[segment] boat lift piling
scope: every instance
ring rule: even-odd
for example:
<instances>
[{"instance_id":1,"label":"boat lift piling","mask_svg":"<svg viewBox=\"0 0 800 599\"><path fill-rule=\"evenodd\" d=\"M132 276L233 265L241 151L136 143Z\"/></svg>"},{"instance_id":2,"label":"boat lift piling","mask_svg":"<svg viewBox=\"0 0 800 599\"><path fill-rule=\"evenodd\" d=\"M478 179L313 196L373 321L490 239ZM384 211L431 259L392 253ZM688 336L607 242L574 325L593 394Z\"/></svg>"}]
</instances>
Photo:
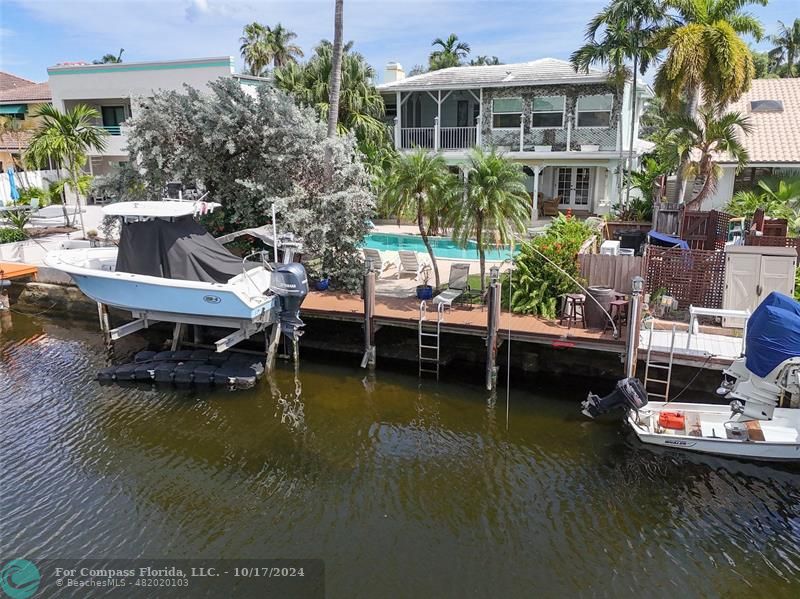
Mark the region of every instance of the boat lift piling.
<instances>
[{"instance_id":1,"label":"boat lift piling","mask_svg":"<svg viewBox=\"0 0 800 599\"><path fill-rule=\"evenodd\" d=\"M493 266L490 270L490 283L487 306L487 337L486 341L487 347L486 372L486 389L492 391L496 389L498 368L496 367L498 343L498 332L500 319L501 299L500 301L501 286L499 280L499 268Z\"/></svg>"},{"instance_id":2,"label":"boat lift piling","mask_svg":"<svg viewBox=\"0 0 800 599\"><path fill-rule=\"evenodd\" d=\"M374 319L375 307L375 293L376 277L372 262L368 257L366 260L366 271L364 277L363 289L364 313L364 353L361 364L362 368L374 369L376 362L375 331Z\"/></svg>"},{"instance_id":3,"label":"boat lift piling","mask_svg":"<svg viewBox=\"0 0 800 599\"><path fill-rule=\"evenodd\" d=\"M637 276L632 279L632 287L631 302L628 317L626 346L625 357L625 378L635 377L636 371L639 342L639 332L641 320L642 304L641 300L644 286L644 278Z\"/></svg>"}]
</instances>

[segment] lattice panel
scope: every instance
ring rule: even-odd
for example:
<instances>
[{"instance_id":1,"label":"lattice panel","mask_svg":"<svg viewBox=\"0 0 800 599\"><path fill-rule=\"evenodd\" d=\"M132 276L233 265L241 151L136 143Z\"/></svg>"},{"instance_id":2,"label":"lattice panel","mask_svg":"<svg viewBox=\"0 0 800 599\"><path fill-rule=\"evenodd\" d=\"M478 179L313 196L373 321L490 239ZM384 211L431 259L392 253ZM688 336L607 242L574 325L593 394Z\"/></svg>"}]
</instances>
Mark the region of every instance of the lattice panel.
<instances>
[{"instance_id":1,"label":"lattice panel","mask_svg":"<svg viewBox=\"0 0 800 599\"><path fill-rule=\"evenodd\" d=\"M657 248L650 246L647 251L645 268L646 276L646 290L652 294L661 289L668 295L676 298L681 308L686 308L690 305L709 308L722 308L725 280L725 253L720 251L698 250L684 250L672 248Z\"/></svg>"},{"instance_id":2,"label":"lattice panel","mask_svg":"<svg viewBox=\"0 0 800 599\"><path fill-rule=\"evenodd\" d=\"M602 128L588 128L586 129L573 129L571 137L571 143L575 149L579 148L581 144L588 145L598 145L604 150L612 150L616 148L617 134L616 129Z\"/></svg>"},{"instance_id":3,"label":"lattice panel","mask_svg":"<svg viewBox=\"0 0 800 599\"><path fill-rule=\"evenodd\" d=\"M531 129L526 131L524 141L524 149L527 151L534 151L534 146L552 146L552 151L562 151L566 150L566 129Z\"/></svg>"},{"instance_id":4,"label":"lattice panel","mask_svg":"<svg viewBox=\"0 0 800 599\"><path fill-rule=\"evenodd\" d=\"M800 238L780 236L763 236L747 235L745 238L745 245L758 246L781 247L794 247L800 256Z\"/></svg>"},{"instance_id":5,"label":"lattice panel","mask_svg":"<svg viewBox=\"0 0 800 599\"><path fill-rule=\"evenodd\" d=\"M512 151L519 149L519 129L512 130L492 130L488 136L486 136L485 143L491 146L509 146Z\"/></svg>"}]
</instances>

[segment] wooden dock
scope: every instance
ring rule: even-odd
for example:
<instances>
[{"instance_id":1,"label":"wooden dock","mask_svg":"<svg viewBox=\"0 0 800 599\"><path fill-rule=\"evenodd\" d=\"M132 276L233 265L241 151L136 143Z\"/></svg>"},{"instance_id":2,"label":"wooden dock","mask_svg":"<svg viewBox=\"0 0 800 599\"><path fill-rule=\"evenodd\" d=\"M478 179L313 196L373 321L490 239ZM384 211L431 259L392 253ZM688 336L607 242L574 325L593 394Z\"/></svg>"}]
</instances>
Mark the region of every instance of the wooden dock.
<instances>
[{"instance_id":1,"label":"wooden dock","mask_svg":"<svg viewBox=\"0 0 800 599\"><path fill-rule=\"evenodd\" d=\"M539 344L562 349L575 348L622 354L625 349L624 338L614 339L611 331L604 332L587 330L577 327L570 328L534 316L514 315L505 312L501 314L498 336L501 340L508 339L509 327L511 332L511 340ZM302 305L301 317L319 318L352 322L364 322L364 302L361 296L336 292L319 292L311 291ZM416 298L402 298L375 296L374 322L377 327L388 326L417 329L420 303ZM446 312L441 328L442 332L483 337L487 335L487 311L479 306L455 306ZM428 303L429 318L435 318L432 305Z\"/></svg>"},{"instance_id":2,"label":"wooden dock","mask_svg":"<svg viewBox=\"0 0 800 599\"><path fill-rule=\"evenodd\" d=\"M38 273L38 267L31 265L22 263L10 262L0 262L0 280L8 280L34 276Z\"/></svg>"}]
</instances>

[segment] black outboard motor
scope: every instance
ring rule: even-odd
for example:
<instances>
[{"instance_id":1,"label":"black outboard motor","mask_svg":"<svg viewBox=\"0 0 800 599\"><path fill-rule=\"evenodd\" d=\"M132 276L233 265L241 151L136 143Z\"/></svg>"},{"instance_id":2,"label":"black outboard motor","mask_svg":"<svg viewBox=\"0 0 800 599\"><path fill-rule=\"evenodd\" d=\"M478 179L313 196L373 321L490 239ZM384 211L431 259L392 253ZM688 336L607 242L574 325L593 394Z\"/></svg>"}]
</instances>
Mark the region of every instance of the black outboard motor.
<instances>
[{"instance_id":1,"label":"black outboard motor","mask_svg":"<svg viewBox=\"0 0 800 599\"><path fill-rule=\"evenodd\" d=\"M301 263L292 262L287 264L271 264L273 270L270 290L279 297L280 305L280 311L279 316L282 332L294 340L302 334L301 328L305 325L299 317L300 307L308 292L308 281L305 269Z\"/></svg>"},{"instance_id":2,"label":"black outboard motor","mask_svg":"<svg viewBox=\"0 0 800 599\"><path fill-rule=\"evenodd\" d=\"M582 403L583 413L590 418L594 418L618 408L638 410L648 404L647 392L641 382L635 378L626 378L619 381L614 391L608 395L602 398L590 392L586 400Z\"/></svg>"}]
</instances>

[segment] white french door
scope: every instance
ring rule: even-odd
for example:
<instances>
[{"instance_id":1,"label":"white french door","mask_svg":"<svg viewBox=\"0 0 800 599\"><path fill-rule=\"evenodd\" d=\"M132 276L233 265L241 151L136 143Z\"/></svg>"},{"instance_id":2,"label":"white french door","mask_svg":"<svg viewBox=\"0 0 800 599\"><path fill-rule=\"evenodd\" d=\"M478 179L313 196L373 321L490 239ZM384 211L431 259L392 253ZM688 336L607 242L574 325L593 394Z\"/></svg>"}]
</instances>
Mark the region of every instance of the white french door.
<instances>
[{"instance_id":1,"label":"white french door","mask_svg":"<svg viewBox=\"0 0 800 599\"><path fill-rule=\"evenodd\" d=\"M554 194L560 198L559 206L574 209L585 210L589 209L592 185L591 168L587 167L559 167L556 172Z\"/></svg>"}]
</instances>

